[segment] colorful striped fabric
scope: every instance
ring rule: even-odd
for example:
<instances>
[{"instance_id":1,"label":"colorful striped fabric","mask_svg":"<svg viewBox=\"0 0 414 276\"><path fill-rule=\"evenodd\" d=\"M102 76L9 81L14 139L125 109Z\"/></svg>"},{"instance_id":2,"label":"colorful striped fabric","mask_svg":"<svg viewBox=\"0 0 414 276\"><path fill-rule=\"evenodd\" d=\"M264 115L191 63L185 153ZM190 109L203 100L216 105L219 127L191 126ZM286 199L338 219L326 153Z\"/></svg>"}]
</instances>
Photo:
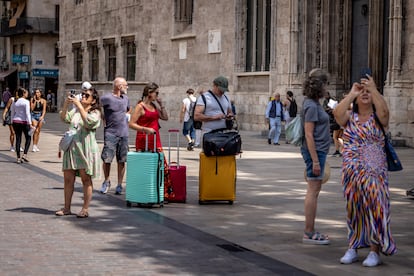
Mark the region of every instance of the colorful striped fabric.
<instances>
[{"instance_id":1,"label":"colorful striped fabric","mask_svg":"<svg viewBox=\"0 0 414 276\"><path fill-rule=\"evenodd\" d=\"M396 246L392 237L390 229L390 210L388 180L388 173L386 165L386 157L383 149L384 143L384 137L382 131L376 124L373 113L366 122L359 122L358 113L352 113L343 134L344 147L343 152L343 157L342 180L347 206L347 214L348 236L350 248L357 249L357 248L368 247L372 244L380 245L379 246L385 255L393 255L396 251Z\"/></svg>"}]
</instances>

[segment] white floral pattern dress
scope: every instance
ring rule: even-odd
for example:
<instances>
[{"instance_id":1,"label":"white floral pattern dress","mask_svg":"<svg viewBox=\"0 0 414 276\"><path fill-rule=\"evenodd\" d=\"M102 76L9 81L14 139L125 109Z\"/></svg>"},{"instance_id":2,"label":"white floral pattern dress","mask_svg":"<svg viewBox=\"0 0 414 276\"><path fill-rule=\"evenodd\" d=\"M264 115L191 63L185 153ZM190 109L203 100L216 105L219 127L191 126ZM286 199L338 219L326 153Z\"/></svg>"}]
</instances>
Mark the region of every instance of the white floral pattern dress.
<instances>
[{"instance_id":1,"label":"white floral pattern dress","mask_svg":"<svg viewBox=\"0 0 414 276\"><path fill-rule=\"evenodd\" d=\"M100 126L101 120L101 114L99 110L94 110L88 113L86 121L85 119L84 121L76 108L66 113L64 122L70 124L69 129L78 131L73 137L73 141L68 150L64 152L62 166L62 170L74 170L85 169L86 173L94 178L100 178L102 165L100 155L100 151L96 139L96 129Z\"/></svg>"}]
</instances>

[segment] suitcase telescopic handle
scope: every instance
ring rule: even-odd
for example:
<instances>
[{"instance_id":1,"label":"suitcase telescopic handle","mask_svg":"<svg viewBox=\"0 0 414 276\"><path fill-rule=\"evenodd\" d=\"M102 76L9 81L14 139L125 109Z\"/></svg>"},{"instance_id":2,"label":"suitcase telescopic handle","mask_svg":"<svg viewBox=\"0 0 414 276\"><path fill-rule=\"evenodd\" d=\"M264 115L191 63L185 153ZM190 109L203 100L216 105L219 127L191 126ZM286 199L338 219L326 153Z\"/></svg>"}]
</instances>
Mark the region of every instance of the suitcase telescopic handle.
<instances>
[{"instance_id":1,"label":"suitcase telescopic handle","mask_svg":"<svg viewBox=\"0 0 414 276\"><path fill-rule=\"evenodd\" d=\"M146 136L144 137L146 137L145 140L145 151L148 151L148 144L149 134L145 132L144 132ZM156 133L155 131L152 133L154 137L154 152L158 152L156 150Z\"/></svg>"},{"instance_id":2,"label":"suitcase telescopic handle","mask_svg":"<svg viewBox=\"0 0 414 276\"><path fill-rule=\"evenodd\" d=\"M180 130L178 129L169 129L168 131L169 135L168 150L168 163L170 166L171 162L171 135L172 133L176 133L177 139L176 137L177 143L177 167L179 167L179 134Z\"/></svg>"}]
</instances>

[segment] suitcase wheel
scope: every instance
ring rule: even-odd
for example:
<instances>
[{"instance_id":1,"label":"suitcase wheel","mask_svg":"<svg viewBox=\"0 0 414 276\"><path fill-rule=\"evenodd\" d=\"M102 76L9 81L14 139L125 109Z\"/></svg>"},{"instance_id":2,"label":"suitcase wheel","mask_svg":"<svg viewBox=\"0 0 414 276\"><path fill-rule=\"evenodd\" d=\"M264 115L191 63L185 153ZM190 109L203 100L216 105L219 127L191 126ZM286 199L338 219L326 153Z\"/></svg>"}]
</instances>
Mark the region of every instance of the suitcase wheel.
<instances>
[{"instance_id":1,"label":"suitcase wheel","mask_svg":"<svg viewBox=\"0 0 414 276\"><path fill-rule=\"evenodd\" d=\"M233 205L233 201L230 200L228 203L229 205Z\"/></svg>"},{"instance_id":2,"label":"suitcase wheel","mask_svg":"<svg viewBox=\"0 0 414 276\"><path fill-rule=\"evenodd\" d=\"M129 201L126 201L126 205L127 207L131 207L132 205L133 204Z\"/></svg>"},{"instance_id":3,"label":"suitcase wheel","mask_svg":"<svg viewBox=\"0 0 414 276\"><path fill-rule=\"evenodd\" d=\"M205 202L200 200L198 201L199 205L203 205L204 203Z\"/></svg>"}]
</instances>

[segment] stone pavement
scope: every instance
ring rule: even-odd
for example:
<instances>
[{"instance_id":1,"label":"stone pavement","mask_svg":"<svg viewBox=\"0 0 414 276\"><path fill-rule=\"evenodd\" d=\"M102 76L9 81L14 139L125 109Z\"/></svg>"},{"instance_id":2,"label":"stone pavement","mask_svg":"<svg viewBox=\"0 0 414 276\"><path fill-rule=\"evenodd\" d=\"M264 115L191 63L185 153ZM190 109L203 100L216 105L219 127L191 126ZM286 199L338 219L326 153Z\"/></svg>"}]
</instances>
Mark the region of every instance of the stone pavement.
<instances>
[{"instance_id":1,"label":"stone pavement","mask_svg":"<svg viewBox=\"0 0 414 276\"><path fill-rule=\"evenodd\" d=\"M182 138L181 163L187 166L187 204L170 203L161 208L127 208L123 196L114 196L114 186L107 196L94 192L89 219L79 219L74 216L56 217L53 212L63 206L63 183L60 160L57 155L58 141L67 126L59 121L57 113L50 113L41 134L39 146L40 152L29 152L30 163L15 164L15 154L9 151L8 127L0 127L0 156L2 184L0 190L0 275L228 275L414 275L414 226L413 222L414 200L405 195L405 191L414 186L414 149L397 148L405 168L402 172L391 173L390 179L392 231L398 247L398 254L390 257L381 256L385 264L375 268L364 268L361 264L369 249L360 250L360 261L350 265L340 265L339 259L347 249L345 217L345 206L340 183L340 157L328 157L332 168L330 181L324 185L320 195L316 225L318 231L329 234L332 243L327 246L304 245L301 241L303 228L303 203L306 186L303 176L304 165L297 147L285 144L279 146L267 145L266 140L257 133L241 131L244 153L237 160L237 198L234 205L218 204L198 205L198 148L193 152L187 152ZM71 211L76 213L80 210L82 202L82 189L78 178ZM177 122L161 122L161 132L163 144L168 144L167 128L181 128ZM116 183L116 167L114 162L111 173L112 183ZM99 189L102 180L95 180L94 189ZM102 128L97 135L102 147ZM135 134L131 132L130 145L134 144Z\"/></svg>"}]
</instances>

